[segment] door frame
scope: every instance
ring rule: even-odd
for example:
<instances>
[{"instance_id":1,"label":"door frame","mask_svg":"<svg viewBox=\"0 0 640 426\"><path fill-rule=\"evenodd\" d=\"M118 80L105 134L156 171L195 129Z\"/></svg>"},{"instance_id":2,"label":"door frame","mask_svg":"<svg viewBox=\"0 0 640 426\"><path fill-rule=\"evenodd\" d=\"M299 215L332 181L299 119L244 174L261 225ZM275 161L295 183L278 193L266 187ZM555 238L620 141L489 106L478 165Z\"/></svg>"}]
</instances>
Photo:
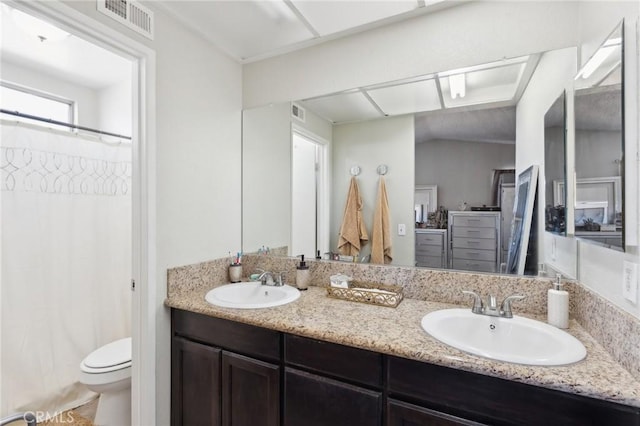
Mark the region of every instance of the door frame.
<instances>
[{"instance_id":1,"label":"door frame","mask_svg":"<svg viewBox=\"0 0 640 426\"><path fill-rule=\"evenodd\" d=\"M132 76L133 107L132 146L132 277L136 285L132 287L132 424L149 425L156 423L156 328L155 313L157 280L156 261L156 211L155 207L156 191L155 167L156 133L155 99L156 69L155 50L125 35L126 31L118 32L115 20L113 28L57 0L47 1L27 1L5 0L7 5L48 21L99 46L130 59L134 64Z\"/></svg>"},{"instance_id":2,"label":"door frame","mask_svg":"<svg viewBox=\"0 0 640 426\"><path fill-rule=\"evenodd\" d=\"M293 161L293 135L295 134L316 144L319 148L319 170L316 171L317 180L316 187L316 193L321 195L317 197L316 226L316 246L321 254L329 251L330 243L330 197L328 189L331 187L330 174L331 167L330 160L331 156L330 149L331 145L329 141L299 125L292 123L291 130L291 141L290 145L291 153L291 161ZM291 216L293 214L293 205L290 199ZM293 237L291 234L289 245L291 246ZM291 171L293 164L290 164ZM296 255L294 252L289 255Z\"/></svg>"}]
</instances>

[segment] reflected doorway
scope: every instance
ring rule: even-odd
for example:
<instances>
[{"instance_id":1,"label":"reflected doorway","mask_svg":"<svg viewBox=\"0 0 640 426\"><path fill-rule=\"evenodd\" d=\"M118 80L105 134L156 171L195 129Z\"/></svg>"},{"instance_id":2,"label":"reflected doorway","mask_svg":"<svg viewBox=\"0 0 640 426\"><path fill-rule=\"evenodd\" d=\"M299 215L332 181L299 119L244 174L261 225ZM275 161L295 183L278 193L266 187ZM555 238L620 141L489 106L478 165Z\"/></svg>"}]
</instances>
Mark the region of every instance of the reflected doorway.
<instances>
[{"instance_id":1,"label":"reflected doorway","mask_svg":"<svg viewBox=\"0 0 640 426\"><path fill-rule=\"evenodd\" d=\"M327 178L327 155L326 144L308 133L294 130L292 134L292 222L290 256L298 256L303 254L308 258L313 258L318 254L328 250L328 203L326 198Z\"/></svg>"}]
</instances>

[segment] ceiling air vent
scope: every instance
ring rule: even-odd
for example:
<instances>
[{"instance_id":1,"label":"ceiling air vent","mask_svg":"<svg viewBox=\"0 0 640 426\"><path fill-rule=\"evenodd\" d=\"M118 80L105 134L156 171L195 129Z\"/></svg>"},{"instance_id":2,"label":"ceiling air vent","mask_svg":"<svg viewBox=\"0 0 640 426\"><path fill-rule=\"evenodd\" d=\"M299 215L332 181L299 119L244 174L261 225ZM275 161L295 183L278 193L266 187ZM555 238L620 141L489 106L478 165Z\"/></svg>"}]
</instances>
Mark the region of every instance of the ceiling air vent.
<instances>
[{"instance_id":1,"label":"ceiling air vent","mask_svg":"<svg viewBox=\"0 0 640 426\"><path fill-rule=\"evenodd\" d=\"M292 116L303 122L305 122L305 117L306 113L305 109L302 108L295 104L291 104L292 110Z\"/></svg>"},{"instance_id":2,"label":"ceiling air vent","mask_svg":"<svg viewBox=\"0 0 640 426\"><path fill-rule=\"evenodd\" d=\"M153 12L139 3L129 0L97 0L97 10L102 13L121 23L131 29L145 36L151 40L154 36L154 27Z\"/></svg>"}]
</instances>

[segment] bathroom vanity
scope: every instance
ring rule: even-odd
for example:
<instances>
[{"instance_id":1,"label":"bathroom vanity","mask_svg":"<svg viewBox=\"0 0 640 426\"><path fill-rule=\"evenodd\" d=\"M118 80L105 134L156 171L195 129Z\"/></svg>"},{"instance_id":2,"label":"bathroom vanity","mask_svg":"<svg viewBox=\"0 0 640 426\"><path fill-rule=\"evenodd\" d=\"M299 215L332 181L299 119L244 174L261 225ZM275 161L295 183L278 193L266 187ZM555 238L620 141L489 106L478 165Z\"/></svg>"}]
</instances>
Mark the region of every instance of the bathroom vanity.
<instances>
[{"instance_id":1,"label":"bathroom vanity","mask_svg":"<svg viewBox=\"0 0 640 426\"><path fill-rule=\"evenodd\" d=\"M461 425L484 424L640 425L640 389L636 380L620 367L576 324L572 324L571 332L584 343L588 351L587 359L576 364L558 367L536 367L504 363L468 355L438 342L421 330L418 319L430 311L452 307L446 304L406 299L395 309L372 306L327 298L324 288L311 287L294 303L269 309L245 310L220 308L207 304L201 290L167 298L172 314L172 424L273 425L363 426L382 425Z\"/></svg>"}]
</instances>

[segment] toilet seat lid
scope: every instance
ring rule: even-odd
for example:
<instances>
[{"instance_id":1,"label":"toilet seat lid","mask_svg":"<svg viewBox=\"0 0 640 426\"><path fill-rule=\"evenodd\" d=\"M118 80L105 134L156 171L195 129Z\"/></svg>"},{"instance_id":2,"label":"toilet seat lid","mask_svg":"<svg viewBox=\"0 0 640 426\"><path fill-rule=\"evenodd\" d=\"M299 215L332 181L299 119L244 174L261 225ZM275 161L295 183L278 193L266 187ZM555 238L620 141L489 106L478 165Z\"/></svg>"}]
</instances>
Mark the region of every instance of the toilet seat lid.
<instances>
[{"instance_id":1,"label":"toilet seat lid","mask_svg":"<svg viewBox=\"0 0 640 426\"><path fill-rule=\"evenodd\" d=\"M86 367L93 368L107 368L131 362L132 352L131 336L112 342L101 347L92 352L84 359L83 363Z\"/></svg>"}]
</instances>

